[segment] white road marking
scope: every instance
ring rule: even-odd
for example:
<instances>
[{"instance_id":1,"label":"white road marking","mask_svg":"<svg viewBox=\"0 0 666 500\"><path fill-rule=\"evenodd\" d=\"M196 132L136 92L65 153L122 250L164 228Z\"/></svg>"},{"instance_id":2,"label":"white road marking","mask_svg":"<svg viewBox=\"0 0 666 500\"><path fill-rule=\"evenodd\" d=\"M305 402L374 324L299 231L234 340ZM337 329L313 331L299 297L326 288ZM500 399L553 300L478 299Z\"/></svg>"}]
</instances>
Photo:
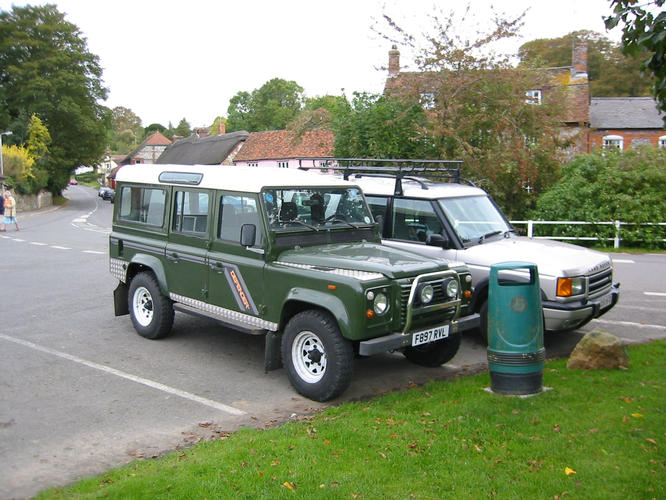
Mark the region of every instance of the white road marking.
<instances>
[{"instance_id":1,"label":"white road marking","mask_svg":"<svg viewBox=\"0 0 666 500\"><path fill-rule=\"evenodd\" d=\"M651 328L663 330L666 330L666 326L662 325L658 325L646 324L624 321L618 321L599 319L595 319L592 321L598 323L615 325L628 326L638 328Z\"/></svg>"},{"instance_id":2,"label":"white road marking","mask_svg":"<svg viewBox=\"0 0 666 500\"><path fill-rule=\"evenodd\" d=\"M90 250L84 250L83 253L94 254L102 255L106 254L106 252Z\"/></svg>"},{"instance_id":3,"label":"white road marking","mask_svg":"<svg viewBox=\"0 0 666 500\"><path fill-rule=\"evenodd\" d=\"M51 248L63 250L71 250L71 248L62 246L52 245L49 247Z\"/></svg>"},{"instance_id":4,"label":"white road marking","mask_svg":"<svg viewBox=\"0 0 666 500\"><path fill-rule=\"evenodd\" d=\"M45 246L49 245L47 243L37 242L30 242L31 245L40 246Z\"/></svg>"},{"instance_id":5,"label":"white road marking","mask_svg":"<svg viewBox=\"0 0 666 500\"><path fill-rule=\"evenodd\" d=\"M2 334L0 334L0 338L13 343L83 365L139 384L201 404L229 414L239 416L244 415L247 413L236 408L178 389L141 377L130 374L107 366L90 361L59 351L27 341Z\"/></svg>"},{"instance_id":6,"label":"white road marking","mask_svg":"<svg viewBox=\"0 0 666 500\"><path fill-rule=\"evenodd\" d=\"M634 260L628 259L612 259L612 262L615 263L634 264L635 262Z\"/></svg>"},{"instance_id":7,"label":"white road marking","mask_svg":"<svg viewBox=\"0 0 666 500\"><path fill-rule=\"evenodd\" d=\"M666 293L662 292L642 292L646 295L651 296L666 297Z\"/></svg>"}]
</instances>

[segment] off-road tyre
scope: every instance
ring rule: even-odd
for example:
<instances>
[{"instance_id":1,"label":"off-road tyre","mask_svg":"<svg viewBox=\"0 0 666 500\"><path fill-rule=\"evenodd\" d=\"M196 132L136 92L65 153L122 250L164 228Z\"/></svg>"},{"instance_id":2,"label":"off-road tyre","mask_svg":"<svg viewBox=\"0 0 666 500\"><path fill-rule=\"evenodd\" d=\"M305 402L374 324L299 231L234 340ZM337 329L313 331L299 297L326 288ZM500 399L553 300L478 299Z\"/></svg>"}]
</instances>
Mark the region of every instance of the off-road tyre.
<instances>
[{"instance_id":1,"label":"off-road tyre","mask_svg":"<svg viewBox=\"0 0 666 500\"><path fill-rule=\"evenodd\" d=\"M335 320L329 313L317 310L307 310L297 314L288 322L283 335L281 347L282 359L292 386L302 395L313 400L323 402L336 397L343 393L351 382L354 355L352 343L343 337Z\"/></svg>"},{"instance_id":2,"label":"off-road tyre","mask_svg":"<svg viewBox=\"0 0 666 500\"><path fill-rule=\"evenodd\" d=\"M130 282L128 298L128 307L133 325L138 334L149 339L158 339L166 337L171 331L174 318L173 302L162 294L155 276L150 272L140 272Z\"/></svg>"},{"instance_id":3,"label":"off-road tyre","mask_svg":"<svg viewBox=\"0 0 666 500\"><path fill-rule=\"evenodd\" d=\"M408 347L403 351L404 356L411 362L418 365L428 367L437 367L451 360L458 351L461 341L461 332L452 333L445 339L418 346Z\"/></svg>"}]
</instances>

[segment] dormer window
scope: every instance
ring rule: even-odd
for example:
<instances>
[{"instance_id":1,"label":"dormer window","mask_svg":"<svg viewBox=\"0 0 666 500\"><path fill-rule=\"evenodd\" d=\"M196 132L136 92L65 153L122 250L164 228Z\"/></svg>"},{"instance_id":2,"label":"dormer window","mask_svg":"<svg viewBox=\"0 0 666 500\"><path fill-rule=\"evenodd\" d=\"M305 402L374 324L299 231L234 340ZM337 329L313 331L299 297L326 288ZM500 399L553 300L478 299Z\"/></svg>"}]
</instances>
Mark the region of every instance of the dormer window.
<instances>
[{"instance_id":1,"label":"dormer window","mask_svg":"<svg viewBox=\"0 0 666 500\"><path fill-rule=\"evenodd\" d=\"M525 93L526 97L526 98L525 102L529 104L541 105L542 101L542 91L540 90L529 90Z\"/></svg>"},{"instance_id":2,"label":"dormer window","mask_svg":"<svg viewBox=\"0 0 666 500\"><path fill-rule=\"evenodd\" d=\"M608 135L603 137L602 142L602 147L605 149L616 149L622 152L623 148L623 143L624 141L622 136L616 135Z\"/></svg>"}]
</instances>

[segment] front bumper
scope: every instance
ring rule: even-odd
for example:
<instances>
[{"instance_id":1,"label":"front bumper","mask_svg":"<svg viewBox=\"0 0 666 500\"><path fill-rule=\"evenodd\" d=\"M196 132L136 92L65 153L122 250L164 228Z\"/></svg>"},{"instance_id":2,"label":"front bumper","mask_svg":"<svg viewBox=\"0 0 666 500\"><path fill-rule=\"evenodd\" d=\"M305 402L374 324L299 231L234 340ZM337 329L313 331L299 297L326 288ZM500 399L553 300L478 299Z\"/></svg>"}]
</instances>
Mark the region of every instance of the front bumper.
<instances>
[{"instance_id":1,"label":"front bumper","mask_svg":"<svg viewBox=\"0 0 666 500\"><path fill-rule=\"evenodd\" d=\"M412 333L396 333L359 342L359 355L368 356L388 351L401 349L410 346L412 341ZM480 315L475 313L450 322L450 326L449 335L471 329L480 327Z\"/></svg>"},{"instance_id":2,"label":"front bumper","mask_svg":"<svg viewBox=\"0 0 666 500\"><path fill-rule=\"evenodd\" d=\"M584 303L578 302L571 304L564 304L548 301L544 301L542 305L545 325L545 330L550 331L565 331L580 327L591 320L604 314L614 307L619 299L619 283L614 283L610 291L610 303L602 307L600 297L588 301Z\"/></svg>"}]
</instances>

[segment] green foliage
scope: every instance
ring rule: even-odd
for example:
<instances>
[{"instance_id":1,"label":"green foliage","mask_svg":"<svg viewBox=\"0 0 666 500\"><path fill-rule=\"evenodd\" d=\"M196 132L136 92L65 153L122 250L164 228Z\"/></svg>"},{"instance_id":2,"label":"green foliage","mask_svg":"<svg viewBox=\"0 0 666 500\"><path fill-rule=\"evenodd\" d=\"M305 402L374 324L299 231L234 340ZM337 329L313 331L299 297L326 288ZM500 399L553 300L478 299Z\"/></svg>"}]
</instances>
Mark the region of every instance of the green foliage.
<instances>
[{"instance_id":1,"label":"green foliage","mask_svg":"<svg viewBox=\"0 0 666 500\"><path fill-rule=\"evenodd\" d=\"M666 222L666 169L666 150L645 147L640 149L621 152L609 151L600 151L593 154L581 155L563 167L561 180L540 196L536 208L529 218L537 220L588 221L607 222L618 220L631 223ZM666 237L662 228L647 226L626 226L621 233L624 244L658 245L660 239ZM558 229L559 233L576 236L592 236L602 238L614 238L614 226L574 226Z\"/></svg>"},{"instance_id":2,"label":"green foliage","mask_svg":"<svg viewBox=\"0 0 666 500\"><path fill-rule=\"evenodd\" d=\"M250 132L285 129L290 122L297 116L304 104L303 89L296 82L275 78L249 93L245 91L238 92L230 101L227 113L228 119L227 125L229 131L246 130Z\"/></svg>"},{"instance_id":3,"label":"green foliage","mask_svg":"<svg viewBox=\"0 0 666 500\"><path fill-rule=\"evenodd\" d=\"M419 103L385 96L362 93L355 93L351 104L338 107L332 118L331 127L335 136L335 155L339 157L392 158L433 158L438 152L427 136L419 135L419 129L426 124L426 115Z\"/></svg>"},{"instance_id":4,"label":"green foliage","mask_svg":"<svg viewBox=\"0 0 666 500\"><path fill-rule=\"evenodd\" d=\"M155 132L159 132L163 134L164 136L167 132L167 128L162 125L158 123L153 123L146 127L143 132L143 138L147 137Z\"/></svg>"},{"instance_id":5,"label":"green foliage","mask_svg":"<svg viewBox=\"0 0 666 500\"><path fill-rule=\"evenodd\" d=\"M120 106L111 109L111 123L112 127L109 142L111 152L115 154L126 154L136 147L142 141L144 134L144 130L141 124L141 120L131 109Z\"/></svg>"},{"instance_id":6,"label":"green foliage","mask_svg":"<svg viewBox=\"0 0 666 500\"><path fill-rule=\"evenodd\" d=\"M48 173L48 189L57 194L66 186L75 167L94 163L103 155L109 121L108 110L97 102L106 99L107 91L102 84L102 71L97 57L88 51L86 41L76 26L68 22L54 5L13 7L11 12L0 12L0 129L13 131L18 142L26 142L30 118L34 113L41 118L51 134L52 141L44 167Z\"/></svg>"},{"instance_id":7,"label":"green foliage","mask_svg":"<svg viewBox=\"0 0 666 500\"><path fill-rule=\"evenodd\" d=\"M588 56L587 61L591 95L597 97L633 96L645 96L649 95L651 80L641 75L640 62L633 58L625 56L620 49L619 45L612 42L601 34L590 31L576 31L559 38L549 39L539 39L527 42L519 48L518 56L521 60L521 64L534 67L564 67L572 65L572 48L575 40L581 40L586 42L588 50Z\"/></svg>"},{"instance_id":8,"label":"green foliage","mask_svg":"<svg viewBox=\"0 0 666 500\"><path fill-rule=\"evenodd\" d=\"M3 164L6 184L17 190L20 194L35 194L41 189L46 188L48 181L48 174L46 168L51 140L48 130L37 116L33 115L30 119L30 125L28 129L28 140L26 146L7 146L3 144Z\"/></svg>"},{"instance_id":9,"label":"green foliage","mask_svg":"<svg viewBox=\"0 0 666 500\"><path fill-rule=\"evenodd\" d=\"M483 391L489 384L488 373L436 382L405 391L397 391L366 401L347 403L272 429L262 430L243 429L232 436L209 424L215 439L155 460L141 460L63 489L53 489L39 494L36 499L91 498L120 499L132 498L361 499L550 499L567 497L587 499L665 498L663 434L666 423L664 404L666 343L662 342L628 347L631 363L627 370L568 370L565 359L545 364L543 385L552 389L529 399L500 396Z\"/></svg>"},{"instance_id":10,"label":"green foliage","mask_svg":"<svg viewBox=\"0 0 666 500\"><path fill-rule=\"evenodd\" d=\"M625 54L642 59L641 69L652 76L654 81L652 92L658 103L661 110L666 113L666 11L662 10L655 16L650 9L651 5L660 9L666 0L653 0L639 3L635 0L610 0L613 7L613 15L604 19L606 28L610 30L623 23L622 50ZM666 124L666 114L664 120Z\"/></svg>"},{"instance_id":11,"label":"green foliage","mask_svg":"<svg viewBox=\"0 0 666 500\"><path fill-rule=\"evenodd\" d=\"M176 135L182 137L188 137L192 134L191 129L189 124L185 118L184 118L182 119L181 119L178 125L174 131L173 130L173 135Z\"/></svg>"}]
</instances>

